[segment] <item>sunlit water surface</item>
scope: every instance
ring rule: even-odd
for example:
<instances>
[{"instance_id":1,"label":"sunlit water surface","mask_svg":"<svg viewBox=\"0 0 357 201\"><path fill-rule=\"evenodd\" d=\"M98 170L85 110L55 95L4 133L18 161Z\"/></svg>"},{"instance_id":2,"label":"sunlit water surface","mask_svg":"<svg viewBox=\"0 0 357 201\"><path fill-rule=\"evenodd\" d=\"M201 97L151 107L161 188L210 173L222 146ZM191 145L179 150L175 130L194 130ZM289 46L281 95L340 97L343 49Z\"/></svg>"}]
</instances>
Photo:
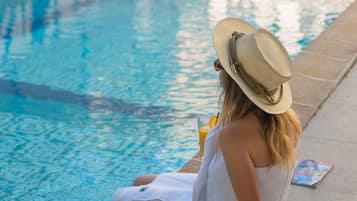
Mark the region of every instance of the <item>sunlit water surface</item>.
<instances>
[{"instance_id":1,"label":"sunlit water surface","mask_svg":"<svg viewBox=\"0 0 357 201\"><path fill-rule=\"evenodd\" d=\"M227 16L238 17L248 21L257 27L265 27L274 33L287 48L292 59L350 4L352 0L331 1L327 0L308 1L260 0L197 0L193 1L139 0L46 0L1 0L0 5L0 192L0 200L110 200L115 188L129 185L136 176L143 174L176 171L198 151L197 135L195 131L195 117L217 113L217 76L212 67L215 55L212 43L212 29L219 20Z\"/></svg>"}]
</instances>

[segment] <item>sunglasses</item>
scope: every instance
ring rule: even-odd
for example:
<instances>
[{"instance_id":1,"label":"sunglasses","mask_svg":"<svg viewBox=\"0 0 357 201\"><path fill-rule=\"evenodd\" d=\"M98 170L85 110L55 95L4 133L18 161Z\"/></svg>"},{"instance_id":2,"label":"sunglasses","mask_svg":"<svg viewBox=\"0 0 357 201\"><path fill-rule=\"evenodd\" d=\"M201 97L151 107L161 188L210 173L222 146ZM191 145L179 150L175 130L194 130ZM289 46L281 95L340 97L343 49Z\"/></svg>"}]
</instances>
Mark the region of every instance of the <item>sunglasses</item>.
<instances>
[{"instance_id":1,"label":"sunglasses","mask_svg":"<svg viewBox=\"0 0 357 201\"><path fill-rule=\"evenodd\" d=\"M219 59L216 59L213 64L214 64L214 67L217 72L224 69L223 68L223 67L220 62Z\"/></svg>"}]
</instances>

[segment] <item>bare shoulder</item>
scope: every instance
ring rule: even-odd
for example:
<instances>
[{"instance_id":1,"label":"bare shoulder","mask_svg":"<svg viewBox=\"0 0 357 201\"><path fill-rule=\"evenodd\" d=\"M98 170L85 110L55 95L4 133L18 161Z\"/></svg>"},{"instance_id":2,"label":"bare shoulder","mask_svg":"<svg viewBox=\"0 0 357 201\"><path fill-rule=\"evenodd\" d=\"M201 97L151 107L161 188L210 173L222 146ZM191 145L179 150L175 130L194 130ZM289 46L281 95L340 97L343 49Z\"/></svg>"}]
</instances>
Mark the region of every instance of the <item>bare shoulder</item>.
<instances>
[{"instance_id":1,"label":"bare shoulder","mask_svg":"<svg viewBox=\"0 0 357 201\"><path fill-rule=\"evenodd\" d=\"M219 136L220 138L220 143L223 147L224 146L228 144L232 144L237 145L234 147L247 148L248 148L255 143L259 137L260 139L259 132L259 126L257 126L256 122L250 119L242 119L242 120L231 122L227 124L224 125L221 131Z\"/></svg>"}]
</instances>

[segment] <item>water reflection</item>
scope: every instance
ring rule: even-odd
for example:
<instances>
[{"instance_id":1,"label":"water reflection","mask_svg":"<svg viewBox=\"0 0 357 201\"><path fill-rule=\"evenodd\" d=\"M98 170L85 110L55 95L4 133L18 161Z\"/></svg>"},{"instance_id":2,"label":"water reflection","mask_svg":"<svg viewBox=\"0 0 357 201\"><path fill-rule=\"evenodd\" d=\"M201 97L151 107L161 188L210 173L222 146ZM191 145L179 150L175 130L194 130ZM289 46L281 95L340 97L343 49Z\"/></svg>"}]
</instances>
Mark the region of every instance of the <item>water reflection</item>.
<instances>
[{"instance_id":1,"label":"water reflection","mask_svg":"<svg viewBox=\"0 0 357 201\"><path fill-rule=\"evenodd\" d=\"M16 4L12 4L8 5L7 9L6 9L2 11L6 14L6 18L2 17L0 19L0 23L3 22L2 24L4 24L4 28L0 27L0 34L2 34L2 38L8 39L11 38L11 35L13 31L13 27L15 23L16 14L15 10L16 8ZM3 49L2 60L6 62L8 60L8 56L11 46L12 43L11 40L5 40L4 42ZM2 13L1 10L0 13Z\"/></svg>"},{"instance_id":2,"label":"water reflection","mask_svg":"<svg viewBox=\"0 0 357 201\"><path fill-rule=\"evenodd\" d=\"M210 0L208 4L208 18L210 25L211 29L213 29L215 25L220 20L226 17L227 17L228 4L227 0Z\"/></svg>"},{"instance_id":3,"label":"water reflection","mask_svg":"<svg viewBox=\"0 0 357 201\"><path fill-rule=\"evenodd\" d=\"M216 111L216 78L215 74L212 70L211 63L213 54L213 49L211 39L211 32L213 24L211 20L206 19L219 20L220 17L224 17L224 10L218 11L218 16L213 7L221 5L216 1L212 3L208 2L207 8L194 12L201 3L196 1L191 3L181 3L180 7L179 29L176 35L176 43L177 45L174 52L177 61L181 67L180 71L176 75L176 79L172 80L171 81L170 87L165 97L171 104L174 108L187 111L190 113L204 114L208 114ZM208 10L209 16L206 16L206 9ZM225 5L222 4L220 8L224 9Z\"/></svg>"},{"instance_id":4,"label":"water reflection","mask_svg":"<svg viewBox=\"0 0 357 201\"><path fill-rule=\"evenodd\" d=\"M32 43L33 42L43 43L43 41L45 38L44 36L46 31L47 23L46 18L47 12L49 5L50 2L48 1L33 1L32 4L32 18L33 20L31 22L31 32L33 35L32 39L33 39ZM37 17L40 16L42 17Z\"/></svg>"},{"instance_id":5,"label":"water reflection","mask_svg":"<svg viewBox=\"0 0 357 201\"><path fill-rule=\"evenodd\" d=\"M277 10L275 6L278 4L272 2L272 0L252 0L252 1L254 4L253 15L254 13L256 24L260 27L268 28L269 27L277 20L277 15L276 17Z\"/></svg>"},{"instance_id":6,"label":"water reflection","mask_svg":"<svg viewBox=\"0 0 357 201\"><path fill-rule=\"evenodd\" d=\"M28 44L35 43L42 43L49 38L47 36L51 35L48 29L56 28L53 33L58 39L58 34L60 33L59 18L67 16L78 10L83 6L87 6L93 3L102 1L100 0L65 0L61 1L55 0L35 1L25 0L5 0L0 2L0 47L1 63L5 63L8 61L9 57L18 54L23 54L32 50ZM18 41L11 40L16 36L21 37L23 40L17 44L13 44ZM16 46L13 49L12 46ZM52 27L51 25L56 25Z\"/></svg>"},{"instance_id":7,"label":"water reflection","mask_svg":"<svg viewBox=\"0 0 357 201\"><path fill-rule=\"evenodd\" d=\"M301 23L300 17L301 17L300 13L303 6L297 2L286 1L284 2L280 2L277 6L277 19L280 19L276 23L278 27L280 27L276 34L287 49L290 55L297 55L301 50L301 46L297 42L305 35L301 31Z\"/></svg>"}]
</instances>

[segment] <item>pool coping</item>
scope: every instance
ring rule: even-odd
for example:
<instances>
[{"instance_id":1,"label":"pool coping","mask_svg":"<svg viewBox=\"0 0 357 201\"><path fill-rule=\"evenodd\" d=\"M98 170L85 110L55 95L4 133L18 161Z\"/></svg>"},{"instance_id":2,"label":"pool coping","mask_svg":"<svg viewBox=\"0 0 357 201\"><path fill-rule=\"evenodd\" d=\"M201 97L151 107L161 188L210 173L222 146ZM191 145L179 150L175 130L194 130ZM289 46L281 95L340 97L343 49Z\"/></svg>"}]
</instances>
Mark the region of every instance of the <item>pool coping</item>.
<instances>
[{"instance_id":1,"label":"pool coping","mask_svg":"<svg viewBox=\"0 0 357 201\"><path fill-rule=\"evenodd\" d=\"M357 62L357 1L354 1L347 7L345 11L341 13L339 17L331 24L299 54L293 62L293 69L294 75L290 82L291 90L292 88L294 102L292 107L298 115L301 121L302 127L305 128L311 119L330 95L334 91L345 76ZM186 163L178 172L193 173L197 173L201 164L201 160L197 152L191 160Z\"/></svg>"}]
</instances>

